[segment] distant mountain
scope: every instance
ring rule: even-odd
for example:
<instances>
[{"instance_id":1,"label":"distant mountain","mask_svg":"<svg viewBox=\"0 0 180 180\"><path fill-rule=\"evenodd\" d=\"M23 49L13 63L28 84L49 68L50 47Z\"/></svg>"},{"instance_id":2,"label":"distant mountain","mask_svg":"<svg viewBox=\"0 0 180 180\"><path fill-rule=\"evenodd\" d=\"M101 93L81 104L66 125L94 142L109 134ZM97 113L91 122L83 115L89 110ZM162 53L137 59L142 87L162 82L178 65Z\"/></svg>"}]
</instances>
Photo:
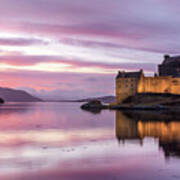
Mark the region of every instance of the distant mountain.
<instances>
[{"instance_id":1,"label":"distant mountain","mask_svg":"<svg viewBox=\"0 0 180 180\"><path fill-rule=\"evenodd\" d=\"M0 97L6 101L11 102L35 102L42 101L41 99L33 96L25 91L21 90L17 90L8 88L4 88L0 87Z\"/></svg>"},{"instance_id":2,"label":"distant mountain","mask_svg":"<svg viewBox=\"0 0 180 180\"><path fill-rule=\"evenodd\" d=\"M104 96L102 97L98 97L83 99L77 100L77 102L88 102L92 100L98 100L102 102L103 103L108 103L115 102L116 101L116 97L114 96Z\"/></svg>"}]
</instances>

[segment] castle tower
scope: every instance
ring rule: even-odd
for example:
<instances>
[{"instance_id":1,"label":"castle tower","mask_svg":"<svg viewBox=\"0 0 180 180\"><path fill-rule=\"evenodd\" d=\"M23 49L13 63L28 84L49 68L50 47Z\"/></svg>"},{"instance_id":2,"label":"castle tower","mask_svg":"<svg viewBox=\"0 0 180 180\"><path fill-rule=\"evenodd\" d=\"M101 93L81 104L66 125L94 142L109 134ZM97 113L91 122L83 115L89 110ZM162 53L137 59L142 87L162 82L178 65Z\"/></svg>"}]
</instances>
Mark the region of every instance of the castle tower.
<instances>
[{"instance_id":1,"label":"castle tower","mask_svg":"<svg viewBox=\"0 0 180 180\"><path fill-rule=\"evenodd\" d=\"M160 76L165 76L180 77L180 56L176 56L172 57L168 55L165 55L164 58L164 60L162 64L158 65L159 75Z\"/></svg>"},{"instance_id":2,"label":"castle tower","mask_svg":"<svg viewBox=\"0 0 180 180\"><path fill-rule=\"evenodd\" d=\"M138 84L141 77L144 77L143 70L141 70L137 72L131 72L119 71L119 72L116 78L116 103L120 103L127 98L127 97L132 96L136 94L138 89Z\"/></svg>"}]
</instances>

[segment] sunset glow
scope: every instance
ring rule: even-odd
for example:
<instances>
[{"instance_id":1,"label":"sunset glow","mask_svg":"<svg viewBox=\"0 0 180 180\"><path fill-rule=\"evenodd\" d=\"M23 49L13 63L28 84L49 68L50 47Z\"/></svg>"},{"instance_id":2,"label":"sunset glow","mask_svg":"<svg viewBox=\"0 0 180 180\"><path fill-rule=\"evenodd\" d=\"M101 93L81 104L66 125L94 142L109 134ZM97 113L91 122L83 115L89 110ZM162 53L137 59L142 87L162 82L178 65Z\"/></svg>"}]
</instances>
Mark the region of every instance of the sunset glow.
<instances>
[{"instance_id":1,"label":"sunset glow","mask_svg":"<svg viewBox=\"0 0 180 180\"><path fill-rule=\"evenodd\" d=\"M114 81L107 82L98 75L109 74L109 79L113 79L116 75L117 71L123 69L129 71L143 68L148 75L153 75L156 70L157 64L161 63L162 57L166 52L175 55L179 52L178 34L179 30L178 5L178 1L169 2L160 0L156 1L137 1L109 1L105 0L101 6L99 4L97 0L88 3L80 0L76 2L64 0L56 1L44 0L43 2L39 0L28 1L2 0L0 4L0 10L1 14L0 21L1 26L0 31L0 70L1 72L0 81L10 73L22 74L21 83L19 83L12 88L26 89L33 88L35 93L36 90L47 90L47 87L37 86L36 78L31 84L31 86L27 86L26 82L29 73L33 74L35 71L38 77L38 71L41 77L42 73L46 73L38 80L40 84L44 84L44 79L52 79L51 76L61 77L63 72L68 74L66 85L73 83L71 79L77 82L77 86L81 87L84 92L84 96L99 96L97 81L104 81L104 86L109 85L109 90L104 89L103 94L113 94ZM57 85L60 78L57 78L53 88L60 92L64 91L68 92L67 99L73 93ZM83 75L93 80L96 74L97 75L94 81L88 81L85 83L81 80ZM8 78L9 80L5 85L9 87L12 87L13 82ZM52 98L51 86L48 96ZM144 12L144 7L150 7ZM42 8L37 10L37 6ZM82 92L78 92L78 97ZM174 26L168 25L173 23ZM47 83L51 84L51 80Z\"/></svg>"},{"instance_id":2,"label":"sunset glow","mask_svg":"<svg viewBox=\"0 0 180 180\"><path fill-rule=\"evenodd\" d=\"M180 0L31 0L0 0L0 180L158 180L169 180L180 179L180 56Z\"/></svg>"}]
</instances>

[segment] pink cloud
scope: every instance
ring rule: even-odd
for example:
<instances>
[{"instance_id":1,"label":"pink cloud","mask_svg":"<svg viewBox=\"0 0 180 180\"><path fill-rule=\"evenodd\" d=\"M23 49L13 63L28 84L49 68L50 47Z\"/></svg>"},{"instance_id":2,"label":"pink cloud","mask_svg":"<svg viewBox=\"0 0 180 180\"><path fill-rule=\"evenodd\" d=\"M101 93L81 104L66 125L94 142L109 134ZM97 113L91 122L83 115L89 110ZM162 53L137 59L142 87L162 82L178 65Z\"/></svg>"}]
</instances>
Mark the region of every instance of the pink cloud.
<instances>
[{"instance_id":1,"label":"pink cloud","mask_svg":"<svg viewBox=\"0 0 180 180\"><path fill-rule=\"evenodd\" d=\"M32 38L0 38L0 45L3 46L27 46L41 44L47 45L48 43L43 41L43 40Z\"/></svg>"},{"instance_id":2,"label":"pink cloud","mask_svg":"<svg viewBox=\"0 0 180 180\"><path fill-rule=\"evenodd\" d=\"M76 59L71 60L71 59L67 57L55 56L43 56L19 55L8 55L6 56L0 56L0 62L2 63L6 63L12 65L18 66L22 66L35 65L35 64L44 62L49 63L63 63L71 65L72 70L73 69L83 67L95 67L107 69L115 69L113 70L121 69L132 70L143 69L146 71L155 71L157 64L151 63L125 63L127 62L121 63L113 63L115 62L109 63L85 61ZM116 73L116 72L117 71L113 72Z\"/></svg>"},{"instance_id":3,"label":"pink cloud","mask_svg":"<svg viewBox=\"0 0 180 180\"><path fill-rule=\"evenodd\" d=\"M21 71L19 72L1 72L1 79L0 77L2 87L8 87L22 89L29 91L29 92L47 99L55 99L60 98L58 99L80 98L98 96L110 94L114 94L114 83L115 75L93 74L89 74L67 73L55 73L35 72L31 72ZM98 89L99 86L104 87L103 89ZM92 81L88 80L91 78L95 80Z\"/></svg>"},{"instance_id":4,"label":"pink cloud","mask_svg":"<svg viewBox=\"0 0 180 180\"><path fill-rule=\"evenodd\" d=\"M43 89L58 94L56 90L65 92L66 90L70 93L69 87L73 87L75 92L83 92L83 97L88 94L97 95L101 93L106 94L113 92L114 84L113 79L116 73L117 69L136 70L142 68L146 71L152 72L156 70L156 65L161 61L160 56L165 53L178 54L180 47L180 38L179 34L180 30L178 12L179 14L178 4L180 3L176 0L172 2L160 0L154 1L129 0L125 1L119 0L104 0L102 4L96 0L90 1L76 0L78 1L62 0L45 1L35 0L28 1L24 0L19 1L13 0L1 0L0 5L0 25L1 23L0 33L7 33L19 35L23 35L24 38L20 38L0 37L0 45L4 48L0 52L4 56L0 56L0 63L6 63L15 66L32 66L38 63L44 62L49 63L55 62L69 64L71 69L76 70L83 67L96 68L100 68L108 70L114 70L114 74L108 75L108 79L104 74L91 74L83 73L86 80L86 84L81 78L83 74L73 73L56 73L28 72L23 71L17 72L2 72L2 86L19 87L29 87L38 90ZM47 45L40 37L48 38L57 43L56 45L64 45L71 47L88 49L91 53L87 59L78 58L78 52L76 57L66 55L62 57L56 57L52 55L46 56L42 54L38 56L28 55L22 50L22 46ZM103 58L109 59L113 62L99 61L91 61L91 59L97 56ZM4 52L6 45L20 48L18 53L15 50ZM103 92L99 92L98 85L104 86ZM125 60L117 62L117 58ZM97 50L102 53L97 55ZM55 47L54 51L59 51ZM132 61L125 62L127 59ZM129 55L132 56L128 59ZM103 79L101 82L100 77Z\"/></svg>"}]
</instances>

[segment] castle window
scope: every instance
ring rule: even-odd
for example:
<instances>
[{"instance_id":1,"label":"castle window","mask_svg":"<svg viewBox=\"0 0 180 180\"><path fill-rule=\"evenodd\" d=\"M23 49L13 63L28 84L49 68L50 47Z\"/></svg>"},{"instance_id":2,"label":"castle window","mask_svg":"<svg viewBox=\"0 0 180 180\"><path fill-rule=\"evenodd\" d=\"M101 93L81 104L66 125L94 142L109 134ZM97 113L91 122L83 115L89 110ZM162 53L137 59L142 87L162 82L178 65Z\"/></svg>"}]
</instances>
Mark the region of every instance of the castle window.
<instances>
[{"instance_id":1,"label":"castle window","mask_svg":"<svg viewBox=\"0 0 180 180\"><path fill-rule=\"evenodd\" d=\"M178 80L174 80L171 82L175 85L179 85L179 81Z\"/></svg>"}]
</instances>

